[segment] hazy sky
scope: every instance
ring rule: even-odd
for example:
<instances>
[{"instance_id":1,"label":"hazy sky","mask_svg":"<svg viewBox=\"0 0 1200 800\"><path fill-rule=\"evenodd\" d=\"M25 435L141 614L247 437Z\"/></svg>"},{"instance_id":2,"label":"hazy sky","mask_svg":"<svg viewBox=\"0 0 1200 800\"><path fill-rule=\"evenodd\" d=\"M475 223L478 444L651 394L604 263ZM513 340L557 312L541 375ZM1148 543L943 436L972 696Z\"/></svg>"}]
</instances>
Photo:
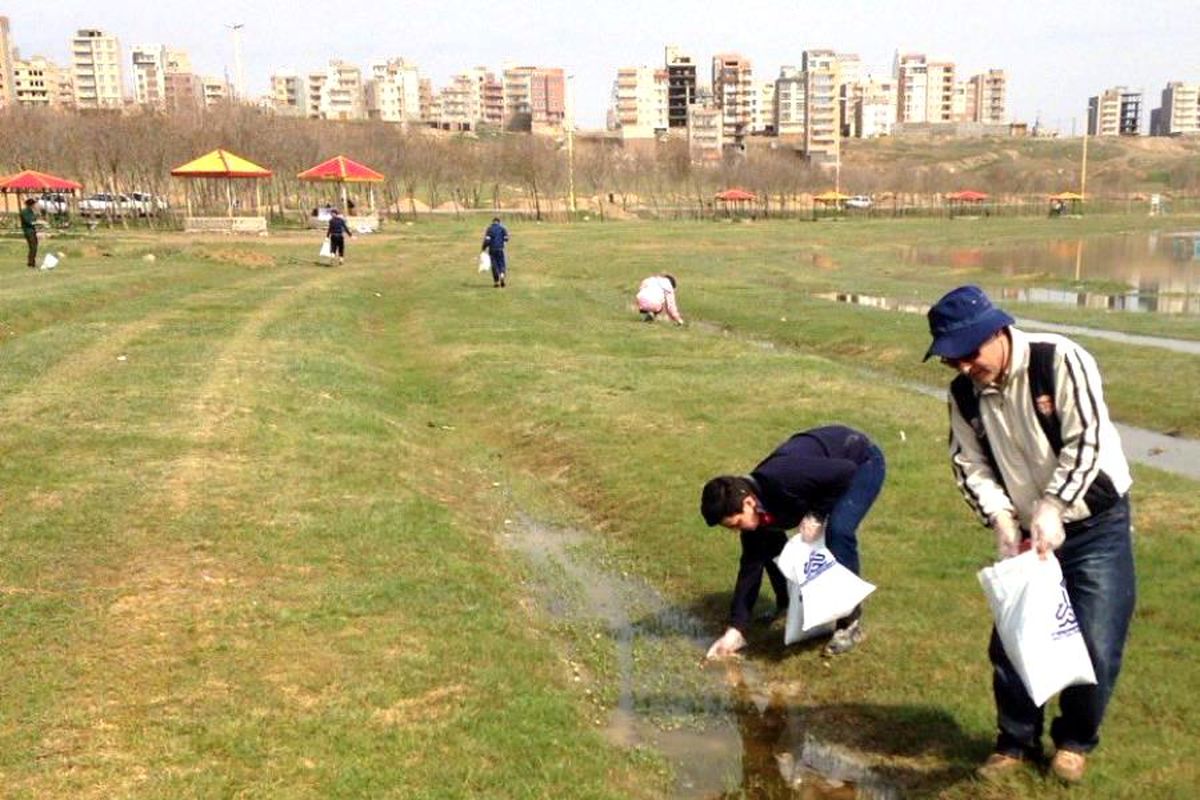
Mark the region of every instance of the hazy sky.
<instances>
[{"instance_id":1,"label":"hazy sky","mask_svg":"<svg viewBox=\"0 0 1200 800\"><path fill-rule=\"evenodd\" d=\"M1143 89L1146 118L1168 80L1200 81L1200 2L1196 0L1045 0L907 0L903 2L855 0L815 3L750 0L707 3L694 0L609 0L551 3L540 0L451 0L413 3L255 2L216 0L201 2L126 0L37 0L8 9L14 43L24 56L40 54L67 64L70 38L82 26L117 34L126 50L134 44L159 43L188 49L198 73L234 76L232 39L225 23L244 22L243 53L247 90L254 95L266 93L269 73L276 68L312 69L338 57L366 68L371 60L401 56L414 62L440 88L457 71L479 64L498 70L507 62L561 67L573 75L579 125L602 126L617 67L662 65L664 44L676 43L693 56L705 76L714 52L738 52L752 60L756 79L774 79L781 65L799 65L803 49L824 48L854 53L876 74L888 74L897 48L955 61L961 78L991 68L1005 68L1009 79L1009 114L1031 124L1038 115L1045 126L1082 130L1088 97L1116 84ZM811 7L821 8L820 17L808 15Z\"/></svg>"}]
</instances>

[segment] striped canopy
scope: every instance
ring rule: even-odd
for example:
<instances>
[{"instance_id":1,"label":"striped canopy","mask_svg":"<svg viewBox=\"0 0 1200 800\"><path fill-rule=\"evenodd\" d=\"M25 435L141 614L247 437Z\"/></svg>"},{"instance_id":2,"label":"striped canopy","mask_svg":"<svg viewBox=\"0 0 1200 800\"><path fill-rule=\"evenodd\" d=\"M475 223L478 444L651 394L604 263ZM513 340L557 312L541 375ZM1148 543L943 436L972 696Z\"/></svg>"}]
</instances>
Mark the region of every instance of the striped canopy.
<instances>
[{"instance_id":1,"label":"striped canopy","mask_svg":"<svg viewBox=\"0 0 1200 800\"><path fill-rule=\"evenodd\" d=\"M82 185L76 182L34 170L25 170L23 171L0 179L0 191L9 192L73 191L82 188Z\"/></svg>"},{"instance_id":2,"label":"striped canopy","mask_svg":"<svg viewBox=\"0 0 1200 800\"><path fill-rule=\"evenodd\" d=\"M342 155L338 155L323 162L297 175L298 179L308 181L355 182L381 182L385 179L383 175L362 164Z\"/></svg>"},{"instance_id":3,"label":"striped canopy","mask_svg":"<svg viewBox=\"0 0 1200 800\"><path fill-rule=\"evenodd\" d=\"M263 178L272 176L272 172L247 160L222 149L218 149L172 170L170 174L177 177L202 178Z\"/></svg>"}]
</instances>

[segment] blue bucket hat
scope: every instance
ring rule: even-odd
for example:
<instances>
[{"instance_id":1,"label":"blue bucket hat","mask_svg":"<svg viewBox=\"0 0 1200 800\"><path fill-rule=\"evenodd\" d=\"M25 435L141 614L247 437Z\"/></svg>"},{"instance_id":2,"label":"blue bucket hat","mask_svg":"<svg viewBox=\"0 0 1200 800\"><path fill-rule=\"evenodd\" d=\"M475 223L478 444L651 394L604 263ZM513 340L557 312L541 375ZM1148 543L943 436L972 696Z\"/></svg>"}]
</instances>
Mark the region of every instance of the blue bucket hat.
<instances>
[{"instance_id":1,"label":"blue bucket hat","mask_svg":"<svg viewBox=\"0 0 1200 800\"><path fill-rule=\"evenodd\" d=\"M947 358L962 358L974 352L997 331L1014 323L1014 319L1004 311L994 306L986 295L979 287L969 285L956 288L945 295L932 306L927 314L932 342L923 360L927 360L934 355Z\"/></svg>"}]
</instances>

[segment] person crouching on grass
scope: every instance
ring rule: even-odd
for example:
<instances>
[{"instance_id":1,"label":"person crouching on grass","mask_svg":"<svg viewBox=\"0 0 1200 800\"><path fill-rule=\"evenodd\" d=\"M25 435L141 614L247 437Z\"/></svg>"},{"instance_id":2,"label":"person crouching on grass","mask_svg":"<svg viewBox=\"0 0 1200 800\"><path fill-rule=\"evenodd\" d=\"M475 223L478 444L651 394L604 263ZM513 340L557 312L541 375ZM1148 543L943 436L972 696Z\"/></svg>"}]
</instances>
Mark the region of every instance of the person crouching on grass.
<instances>
[{"instance_id":1,"label":"person crouching on grass","mask_svg":"<svg viewBox=\"0 0 1200 800\"><path fill-rule=\"evenodd\" d=\"M746 645L745 634L757 601L765 569L775 592L777 616L785 613L789 602L787 581L774 561L789 540L786 531L797 527L805 542L815 542L823 533L836 560L857 575L860 571L857 530L881 490L886 470L883 453L866 435L843 425L831 425L795 433L745 476L724 475L712 479L702 488L701 513L707 524L739 531L742 549L726 631L708 650L708 659L729 656ZM835 631L822 652L827 657L849 652L864 639L860 606L836 623Z\"/></svg>"},{"instance_id":2,"label":"person crouching on grass","mask_svg":"<svg viewBox=\"0 0 1200 800\"><path fill-rule=\"evenodd\" d=\"M665 313L677 325L682 326L684 321L678 308L676 296L677 281L673 275L665 273L651 276L643 280L639 286L636 297L637 310L641 313L643 322L653 322L659 313Z\"/></svg>"},{"instance_id":3,"label":"person crouching on grass","mask_svg":"<svg viewBox=\"0 0 1200 800\"><path fill-rule=\"evenodd\" d=\"M344 217L342 217L337 209L332 209L327 231L327 237L330 241L331 253L339 265L344 264L345 246L345 236L354 236Z\"/></svg>"}]
</instances>

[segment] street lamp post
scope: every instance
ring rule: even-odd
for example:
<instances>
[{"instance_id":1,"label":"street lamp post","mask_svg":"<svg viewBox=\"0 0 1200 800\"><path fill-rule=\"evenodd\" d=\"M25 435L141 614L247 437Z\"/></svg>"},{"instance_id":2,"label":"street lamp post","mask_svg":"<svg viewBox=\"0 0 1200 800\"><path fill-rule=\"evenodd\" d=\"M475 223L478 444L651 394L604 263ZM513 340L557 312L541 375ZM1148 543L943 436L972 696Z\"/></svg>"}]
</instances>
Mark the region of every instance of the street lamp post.
<instances>
[{"instance_id":1,"label":"street lamp post","mask_svg":"<svg viewBox=\"0 0 1200 800\"><path fill-rule=\"evenodd\" d=\"M235 64L236 96L239 102L244 102L245 98L244 77L242 62L241 32L244 27L244 23L234 23L225 26L230 29L233 41Z\"/></svg>"},{"instance_id":2,"label":"street lamp post","mask_svg":"<svg viewBox=\"0 0 1200 800\"><path fill-rule=\"evenodd\" d=\"M568 163L568 206L571 217L573 218L577 210L574 180L574 143L575 121L574 94L574 75L567 75L566 120L566 143Z\"/></svg>"}]
</instances>

